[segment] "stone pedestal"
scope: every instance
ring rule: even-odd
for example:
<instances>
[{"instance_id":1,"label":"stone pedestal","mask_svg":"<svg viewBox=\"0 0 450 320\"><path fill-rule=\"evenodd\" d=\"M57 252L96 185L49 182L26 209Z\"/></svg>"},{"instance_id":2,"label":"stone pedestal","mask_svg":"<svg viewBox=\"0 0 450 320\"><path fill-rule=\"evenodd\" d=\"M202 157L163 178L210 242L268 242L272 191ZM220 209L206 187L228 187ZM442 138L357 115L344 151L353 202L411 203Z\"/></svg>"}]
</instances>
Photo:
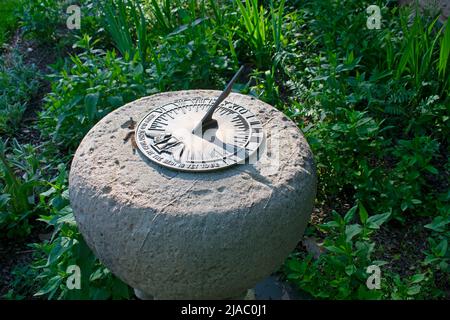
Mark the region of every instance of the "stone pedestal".
<instances>
[{"instance_id":1,"label":"stone pedestal","mask_svg":"<svg viewBox=\"0 0 450 320\"><path fill-rule=\"evenodd\" d=\"M134 149L130 139L123 141L129 132L130 117L137 122L153 108L183 97L218 97L219 91L196 90L165 93L146 97L128 104L107 115L86 135L75 154L70 173L69 188L71 203L78 226L87 243L104 265L125 282L137 290L141 298L170 299L225 299L239 296L278 268L300 240L312 211L316 188L316 176L311 151L305 139L294 123L273 107L249 96L232 94L226 99L244 105L260 118L266 133L265 151L259 161L253 164L240 164L220 171L200 173L177 172L160 166L148 160Z\"/></svg>"}]
</instances>

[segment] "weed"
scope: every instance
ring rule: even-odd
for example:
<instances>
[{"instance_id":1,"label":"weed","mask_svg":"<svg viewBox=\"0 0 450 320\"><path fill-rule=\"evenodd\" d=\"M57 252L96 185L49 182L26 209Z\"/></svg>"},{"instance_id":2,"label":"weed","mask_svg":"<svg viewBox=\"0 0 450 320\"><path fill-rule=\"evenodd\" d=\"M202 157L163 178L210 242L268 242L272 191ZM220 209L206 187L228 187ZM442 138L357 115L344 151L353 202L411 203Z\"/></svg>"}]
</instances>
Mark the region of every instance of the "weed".
<instances>
[{"instance_id":1,"label":"weed","mask_svg":"<svg viewBox=\"0 0 450 320\"><path fill-rule=\"evenodd\" d=\"M2 232L2 236L11 237L23 237L29 234L31 230L30 219L35 212L36 193L39 192L39 187L42 185L40 171L40 160L33 146L29 145L22 146L13 139L12 149L12 153L7 155L8 151L7 142L0 141L0 187L2 191L0 198L0 229Z\"/></svg>"},{"instance_id":2,"label":"weed","mask_svg":"<svg viewBox=\"0 0 450 320\"><path fill-rule=\"evenodd\" d=\"M11 57L11 63L6 64L6 61L0 60L0 86L2 89L0 92L0 133L11 135L17 130L22 119L23 115L34 95L36 95L39 85L39 73L34 65L25 65L20 54L14 51Z\"/></svg>"}]
</instances>

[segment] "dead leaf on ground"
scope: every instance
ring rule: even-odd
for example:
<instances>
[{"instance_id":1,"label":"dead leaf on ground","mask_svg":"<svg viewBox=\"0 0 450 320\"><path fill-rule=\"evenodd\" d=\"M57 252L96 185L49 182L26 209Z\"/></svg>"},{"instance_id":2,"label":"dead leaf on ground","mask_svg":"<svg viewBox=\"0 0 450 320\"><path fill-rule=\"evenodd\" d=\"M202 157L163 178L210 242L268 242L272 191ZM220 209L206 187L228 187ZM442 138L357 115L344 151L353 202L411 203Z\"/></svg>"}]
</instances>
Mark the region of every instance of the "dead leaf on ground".
<instances>
[{"instance_id":1,"label":"dead leaf on ground","mask_svg":"<svg viewBox=\"0 0 450 320\"><path fill-rule=\"evenodd\" d=\"M307 237L306 237L302 240L302 244L305 248L308 253L312 254L314 259L318 259L321 254L325 252L325 250L322 246L322 245L317 242L315 238Z\"/></svg>"}]
</instances>

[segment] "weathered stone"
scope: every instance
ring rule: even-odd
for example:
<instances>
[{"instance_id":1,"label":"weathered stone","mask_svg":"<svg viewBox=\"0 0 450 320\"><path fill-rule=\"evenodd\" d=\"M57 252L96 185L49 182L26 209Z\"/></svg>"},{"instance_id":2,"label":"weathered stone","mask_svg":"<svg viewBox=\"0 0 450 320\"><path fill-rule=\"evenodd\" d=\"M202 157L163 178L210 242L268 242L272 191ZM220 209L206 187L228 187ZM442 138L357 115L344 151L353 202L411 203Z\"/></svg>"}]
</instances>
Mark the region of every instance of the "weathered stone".
<instances>
[{"instance_id":1,"label":"weathered stone","mask_svg":"<svg viewBox=\"0 0 450 320\"><path fill-rule=\"evenodd\" d=\"M279 155L273 147L255 164L240 164L221 171L201 173L178 172L159 166L133 150L130 141L124 142L130 117L138 121L154 107L184 97L217 97L218 91L196 90L165 93L146 97L130 103L107 115L86 135L75 154L70 173L69 189L71 202L78 226L86 241L95 254L114 274L145 295L161 299L224 299L238 296L277 269L300 240L312 211L316 188L316 177L312 154L305 139L294 123L273 107L249 96L232 94L226 99L245 105L260 118L266 131L268 146L279 144ZM278 159L278 166L267 166Z\"/></svg>"}]
</instances>

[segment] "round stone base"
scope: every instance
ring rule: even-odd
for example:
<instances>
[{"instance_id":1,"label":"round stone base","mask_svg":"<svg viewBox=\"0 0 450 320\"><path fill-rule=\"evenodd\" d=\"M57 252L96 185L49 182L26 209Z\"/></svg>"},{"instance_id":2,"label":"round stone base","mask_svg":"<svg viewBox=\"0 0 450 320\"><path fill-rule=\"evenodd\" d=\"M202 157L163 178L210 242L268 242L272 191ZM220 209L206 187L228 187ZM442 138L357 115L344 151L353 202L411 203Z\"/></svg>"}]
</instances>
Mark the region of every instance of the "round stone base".
<instances>
[{"instance_id":1,"label":"round stone base","mask_svg":"<svg viewBox=\"0 0 450 320\"><path fill-rule=\"evenodd\" d=\"M228 300L255 300L255 296L253 290L247 290L240 295L233 298L225 299ZM142 300L155 300L153 296L149 295L146 294L138 289L134 289L135 296L139 299Z\"/></svg>"},{"instance_id":2,"label":"round stone base","mask_svg":"<svg viewBox=\"0 0 450 320\"><path fill-rule=\"evenodd\" d=\"M69 191L71 203L77 224L88 245L104 265L125 282L136 289L137 295L146 298L151 296L157 299L224 299L240 296L279 267L301 238L312 211L316 189L316 175L311 151L304 137L295 124L273 107L252 97L233 93L226 100L246 107L261 121L266 137L259 160L212 172L179 172L161 166L149 160L134 148L133 140L129 138L133 131L133 122L138 122L153 109L186 98L195 99L218 98L220 91L194 90L159 94L143 98L128 104L107 115L93 127L80 144L72 163L69 180Z\"/></svg>"},{"instance_id":3,"label":"round stone base","mask_svg":"<svg viewBox=\"0 0 450 320\"><path fill-rule=\"evenodd\" d=\"M138 289L134 289L134 292L137 298L141 300L154 300L153 296L149 295L146 294Z\"/></svg>"}]
</instances>

